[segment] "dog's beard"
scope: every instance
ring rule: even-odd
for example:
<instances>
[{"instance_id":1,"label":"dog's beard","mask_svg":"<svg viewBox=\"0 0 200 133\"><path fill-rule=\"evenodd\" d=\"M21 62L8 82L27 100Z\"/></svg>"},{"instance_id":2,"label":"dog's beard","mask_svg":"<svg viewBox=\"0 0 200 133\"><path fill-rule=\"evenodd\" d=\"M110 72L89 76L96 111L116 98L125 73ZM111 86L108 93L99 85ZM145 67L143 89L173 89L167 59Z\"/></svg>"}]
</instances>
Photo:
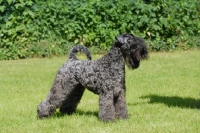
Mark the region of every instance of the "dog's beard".
<instances>
[{"instance_id":1,"label":"dog's beard","mask_svg":"<svg viewBox=\"0 0 200 133\"><path fill-rule=\"evenodd\" d=\"M134 56L130 54L129 56L128 54L125 58L126 66L127 64L128 68L135 69L139 67L140 63L140 58L138 56Z\"/></svg>"},{"instance_id":2,"label":"dog's beard","mask_svg":"<svg viewBox=\"0 0 200 133\"><path fill-rule=\"evenodd\" d=\"M132 69L135 69L139 67L140 63L141 60L144 59L149 58L147 56L147 54L148 56L147 51L143 50L142 51L138 50L133 50L135 51L131 51L131 53L126 55L125 57L125 61L127 66Z\"/></svg>"}]
</instances>

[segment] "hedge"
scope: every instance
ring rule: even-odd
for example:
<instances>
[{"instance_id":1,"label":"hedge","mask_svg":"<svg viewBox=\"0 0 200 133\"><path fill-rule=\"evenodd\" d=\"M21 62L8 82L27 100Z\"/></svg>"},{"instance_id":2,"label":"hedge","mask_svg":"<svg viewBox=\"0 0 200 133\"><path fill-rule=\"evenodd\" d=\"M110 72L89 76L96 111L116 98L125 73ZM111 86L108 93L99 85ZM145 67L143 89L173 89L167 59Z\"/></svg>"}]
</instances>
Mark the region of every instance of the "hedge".
<instances>
[{"instance_id":1,"label":"hedge","mask_svg":"<svg viewBox=\"0 0 200 133\"><path fill-rule=\"evenodd\" d=\"M139 0L110 0L106 1L98 0L29 0L0 0L0 60L17 59L23 58L56 56L65 55L71 46L79 43L87 46L91 48L93 53L96 53L108 50L111 46L115 36L122 33L127 32L144 38L148 44L151 51L169 51L177 49L186 49L200 46L200 4L199 0L182 0L178 1L170 0L147 0L143 1Z\"/></svg>"}]
</instances>

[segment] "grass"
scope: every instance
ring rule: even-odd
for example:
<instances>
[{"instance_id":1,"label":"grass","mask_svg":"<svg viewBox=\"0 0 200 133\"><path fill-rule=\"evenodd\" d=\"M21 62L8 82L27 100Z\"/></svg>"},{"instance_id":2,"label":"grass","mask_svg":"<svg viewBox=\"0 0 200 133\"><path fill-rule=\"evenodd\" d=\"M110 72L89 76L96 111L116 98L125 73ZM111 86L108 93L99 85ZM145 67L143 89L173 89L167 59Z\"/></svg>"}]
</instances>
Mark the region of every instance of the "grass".
<instances>
[{"instance_id":1,"label":"grass","mask_svg":"<svg viewBox=\"0 0 200 133\"><path fill-rule=\"evenodd\" d=\"M196 133L200 131L200 109L199 111L200 103L199 99L200 97L200 50L193 50L191 51L182 51L170 53L150 53L150 56L149 60L143 61L138 69L134 70L126 70L126 83L127 91L126 96L129 114L130 118L127 120L118 120L113 123L106 123L98 121L98 96L86 91L79 105L76 113L70 116L66 115L62 115L58 112L49 119L39 120L36 117L36 107L46 96L49 90L58 68L66 61L66 57L61 58L43 59L30 59L14 61L0 61L0 132L12 133L15 132L24 133L28 132L47 133L61 132L74 133L110 133L114 132L119 133L128 133L132 132L144 133L149 132L155 133L159 132L166 133L170 132L179 133L191 132ZM94 56L96 58L100 57Z\"/></svg>"}]
</instances>

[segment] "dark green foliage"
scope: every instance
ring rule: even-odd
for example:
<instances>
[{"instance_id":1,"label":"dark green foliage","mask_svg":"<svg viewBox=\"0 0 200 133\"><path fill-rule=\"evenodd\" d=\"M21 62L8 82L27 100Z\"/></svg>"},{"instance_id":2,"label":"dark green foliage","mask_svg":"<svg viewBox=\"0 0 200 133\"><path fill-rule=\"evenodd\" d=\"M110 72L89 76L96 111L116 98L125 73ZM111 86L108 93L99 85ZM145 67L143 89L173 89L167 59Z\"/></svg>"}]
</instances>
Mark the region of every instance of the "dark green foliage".
<instances>
[{"instance_id":1,"label":"dark green foliage","mask_svg":"<svg viewBox=\"0 0 200 133\"><path fill-rule=\"evenodd\" d=\"M169 0L152 0L147 3L141 0L125 0L127 1L117 0L102 1L100 0L48 0L0 0L0 60L9 59L15 59L31 57L48 57L54 55L64 55L72 45L79 43L83 44L95 50L95 54L99 50L108 50L110 47L115 36L125 32L132 33L146 39L149 45L149 49L153 51L170 51L176 49L186 49L192 47L196 47L200 45L200 4L199 0L183 0L179 1Z\"/></svg>"}]
</instances>

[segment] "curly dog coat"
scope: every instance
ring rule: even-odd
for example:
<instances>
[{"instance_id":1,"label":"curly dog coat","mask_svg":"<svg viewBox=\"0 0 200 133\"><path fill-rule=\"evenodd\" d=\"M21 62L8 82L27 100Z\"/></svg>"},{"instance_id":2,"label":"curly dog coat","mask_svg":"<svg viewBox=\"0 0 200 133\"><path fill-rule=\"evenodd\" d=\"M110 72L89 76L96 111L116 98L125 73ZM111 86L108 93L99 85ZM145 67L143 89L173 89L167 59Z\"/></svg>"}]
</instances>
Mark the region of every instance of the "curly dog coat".
<instances>
[{"instance_id":1,"label":"curly dog coat","mask_svg":"<svg viewBox=\"0 0 200 133\"><path fill-rule=\"evenodd\" d=\"M117 118L120 119L124 119L128 118L126 102L125 97L126 88L125 83L125 63L129 68L134 69L138 68L142 59L147 59L148 55L147 47L145 43L142 39L131 34L122 34L117 36L109 52L100 59L91 61L90 53L86 47L79 45L72 48L70 52L68 61L59 69L46 99L38 105L37 109L38 117L41 118L47 117L53 114L56 110L56 108L60 108L60 112L63 113L71 114L76 111L77 106L80 101L85 89L86 88L94 93L99 95L99 116L100 120L105 121L113 121ZM88 56L88 60L80 60L76 58L76 53L80 51L83 52Z\"/></svg>"}]
</instances>

